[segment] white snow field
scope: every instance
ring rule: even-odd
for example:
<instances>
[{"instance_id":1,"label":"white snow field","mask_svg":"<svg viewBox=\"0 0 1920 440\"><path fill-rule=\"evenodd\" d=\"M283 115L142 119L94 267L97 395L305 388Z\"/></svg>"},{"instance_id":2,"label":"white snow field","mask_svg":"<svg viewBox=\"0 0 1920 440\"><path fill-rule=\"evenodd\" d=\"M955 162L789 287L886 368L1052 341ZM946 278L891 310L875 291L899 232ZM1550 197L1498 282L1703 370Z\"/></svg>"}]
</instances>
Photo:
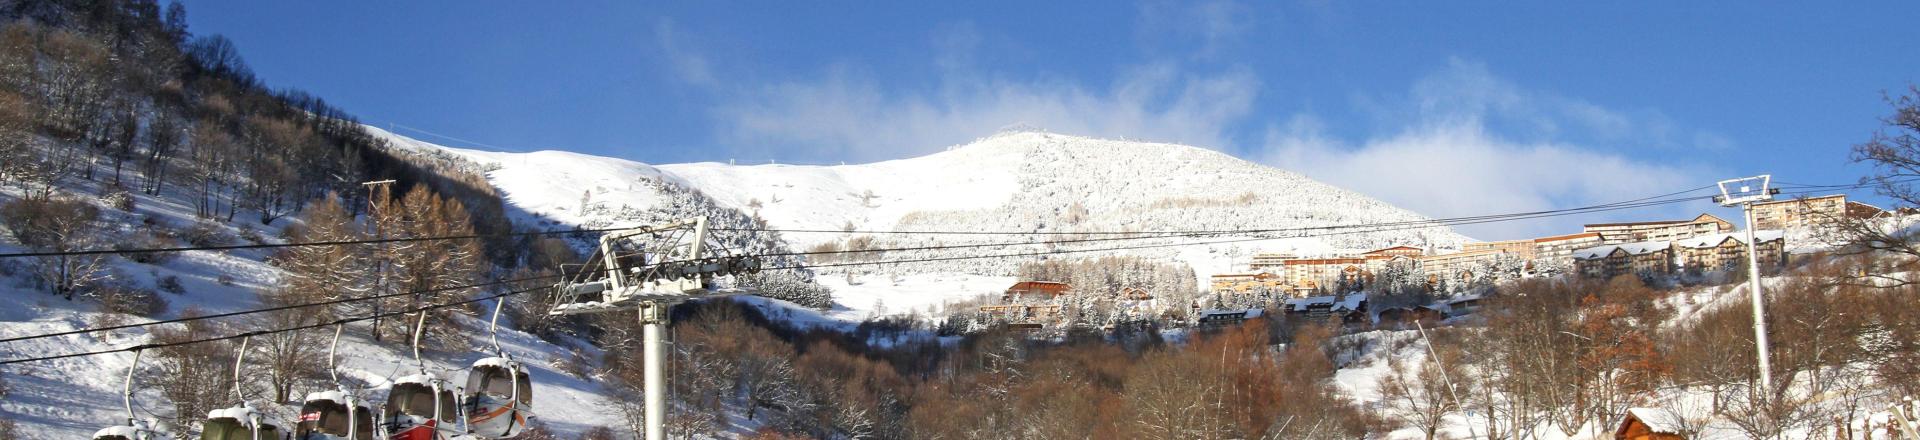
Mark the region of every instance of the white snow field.
<instances>
[{"instance_id":1,"label":"white snow field","mask_svg":"<svg viewBox=\"0 0 1920 440\"><path fill-rule=\"evenodd\" d=\"M1006 132L922 157L854 165L732 165L714 162L660 165L559 151L520 153L492 152L440 146L368 127L401 148L464 160L486 173L523 223L555 227L629 225L619 218L624 208L647 209L667 199L653 181L689 188L725 207L762 217L771 227L825 232L783 232L780 237L797 250L867 234L841 232L848 225L860 231L957 231L1042 233L1278 229L1272 239L1205 245L1124 250L1119 252L1188 263L1202 282L1211 274L1240 271L1255 252L1274 251L1310 256L1399 245L1452 250L1467 238L1442 227L1335 233L1299 229L1320 226L1425 220L1423 216L1298 174L1241 160L1212 150L1182 145L1101 139L1035 132ZM832 270L823 279L848 269L864 275L949 277L1010 275L1018 263L1041 259L1028 257L934 262ZM878 248L948 244L1062 240L1086 237L1071 235L942 236L874 234ZM875 299L898 311L893 298L866 298L886 290L826 283L842 296L840 317L867 316ZM892 252L887 259L1039 253L1047 247L1024 245L929 252ZM1093 242L1082 249L1172 244L1180 238ZM915 287L910 280L901 296L919 296L948 282ZM965 296L984 287L946 290L935 296ZM1245 240L1247 235L1204 238L1208 241ZM1051 258L1076 258L1110 253L1084 253Z\"/></svg>"}]
</instances>

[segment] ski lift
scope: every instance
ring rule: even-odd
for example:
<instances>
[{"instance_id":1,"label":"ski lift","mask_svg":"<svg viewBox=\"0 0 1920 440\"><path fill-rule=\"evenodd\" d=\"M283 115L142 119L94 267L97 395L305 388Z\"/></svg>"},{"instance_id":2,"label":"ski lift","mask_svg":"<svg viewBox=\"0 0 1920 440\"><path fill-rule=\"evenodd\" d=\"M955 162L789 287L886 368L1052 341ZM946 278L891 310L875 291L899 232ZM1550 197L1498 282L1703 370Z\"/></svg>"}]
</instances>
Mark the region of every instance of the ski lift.
<instances>
[{"instance_id":1,"label":"ski lift","mask_svg":"<svg viewBox=\"0 0 1920 440\"><path fill-rule=\"evenodd\" d=\"M414 330L412 346L419 373L396 379L385 403L385 424L391 440L439 440L464 433L457 419L460 415L455 393L450 390L446 381L429 372L420 353L420 341L423 335L428 311L419 311L419 317Z\"/></svg>"},{"instance_id":2,"label":"ski lift","mask_svg":"<svg viewBox=\"0 0 1920 440\"><path fill-rule=\"evenodd\" d=\"M718 288L714 283L714 277L758 273L762 268L760 257L728 255L721 242L710 242L706 218L697 217L668 224L611 232L602 236L594 257L576 273L554 287L556 301L549 314L562 315L632 309L642 302L677 302L694 297L752 293L736 287Z\"/></svg>"},{"instance_id":3,"label":"ski lift","mask_svg":"<svg viewBox=\"0 0 1920 440\"><path fill-rule=\"evenodd\" d=\"M497 300L489 326L489 335L496 356L476 360L468 373L465 389L467 393L464 408L470 434L483 438L502 439L514 437L525 430L529 418L533 417L532 384L527 370L501 349L498 340L498 321L505 301L504 297Z\"/></svg>"},{"instance_id":4,"label":"ski lift","mask_svg":"<svg viewBox=\"0 0 1920 440\"><path fill-rule=\"evenodd\" d=\"M138 418L133 409L132 399L134 394L133 380L138 368L143 349L138 347L134 351L134 360L128 371L124 382L123 399L127 415L127 425L112 426L101 429L92 436L92 440L171 440L172 436L165 432L151 426L144 420Z\"/></svg>"},{"instance_id":5,"label":"ski lift","mask_svg":"<svg viewBox=\"0 0 1920 440\"><path fill-rule=\"evenodd\" d=\"M243 337L235 360L233 392L239 402L235 407L211 410L204 422L200 440L278 440L284 431L278 426L264 420L264 414L253 407L247 402L240 389L242 368L250 337Z\"/></svg>"},{"instance_id":6,"label":"ski lift","mask_svg":"<svg viewBox=\"0 0 1920 440\"><path fill-rule=\"evenodd\" d=\"M345 389L344 384L337 390L311 393L307 395L301 409L295 439L300 440L374 440L376 427L372 411ZM337 372L337 347L344 325L336 325L336 331L329 352L329 370L335 383L340 384Z\"/></svg>"}]
</instances>

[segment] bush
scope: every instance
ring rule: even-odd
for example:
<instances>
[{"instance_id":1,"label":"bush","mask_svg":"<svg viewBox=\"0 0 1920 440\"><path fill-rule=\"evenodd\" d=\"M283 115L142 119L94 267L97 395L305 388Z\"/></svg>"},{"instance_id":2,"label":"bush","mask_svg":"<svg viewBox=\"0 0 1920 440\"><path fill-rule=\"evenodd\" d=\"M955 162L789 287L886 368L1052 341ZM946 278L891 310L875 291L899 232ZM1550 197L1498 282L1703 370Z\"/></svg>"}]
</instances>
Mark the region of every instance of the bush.
<instances>
[{"instance_id":1,"label":"bush","mask_svg":"<svg viewBox=\"0 0 1920 440\"><path fill-rule=\"evenodd\" d=\"M604 426L597 426L582 433L580 437L581 440L616 440L617 436L613 430Z\"/></svg>"},{"instance_id":2,"label":"bush","mask_svg":"<svg viewBox=\"0 0 1920 440\"><path fill-rule=\"evenodd\" d=\"M165 311L168 302L155 291L123 283L113 283L101 286L96 290L95 295L102 306L103 311L114 313L121 313L139 316L150 316Z\"/></svg>"},{"instance_id":3,"label":"bush","mask_svg":"<svg viewBox=\"0 0 1920 440\"><path fill-rule=\"evenodd\" d=\"M230 287L235 285L236 280L230 275L226 274L221 274L217 279L218 284L222 286L226 286Z\"/></svg>"},{"instance_id":4,"label":"bush","mask_svg":"<svg viewBox=\"0 0 1920 440\"><path fill-rule=\"evenodd\" d=\"M176 234L180 239L194 246L220 246L228 244L227 238L219 225L211 222L201 221L180 231Z\"/></svg>"},{"instance_id":5,"label":"bush","mask_svg":"<svg viewBox=\"0 0 1920 440\"><path fill-rule=\"evenodd\" d=\"M103 190L100 196L103 203L116 209L126 212L133 212L136 208L136 201L134 197L123 188L111 187Z\"/></svg>"},{"instance_id":6,"label":"bush","mask_svg":"<svg viewBox=\"0 0 1920 440\"><path fill-rule=\"evenodd\" d=\"M177 276L170 275L156 279L156 287L160 290L169 293L176 294L183 294L186 290Z\"/></svg>"},{"instance_id":7,"label":"bush","mask_svg":"<svg viewBox=\"0 0 1920 440\"><path fill-rule=\"evenodd\" d=\"M175 247L175 242L170 238L159 232L150 229L136 232L123 240L117 240L112 247L117 250L151 249ZM123 254L128 260L149 265L160 265L172 260L178 254L171 252L143 252Z\"/></svg>"},{"instance_id":8,"label":"bush","mask_svg":"<svg viewBox=\"0 0 1920 440\"><path fill-rule=\"evenodd\" d=\"M251 244L261 244L265 242L264 237L255 229L248 227L241 227L238 235L241 240Z\"/></svg>"}]
</instances>

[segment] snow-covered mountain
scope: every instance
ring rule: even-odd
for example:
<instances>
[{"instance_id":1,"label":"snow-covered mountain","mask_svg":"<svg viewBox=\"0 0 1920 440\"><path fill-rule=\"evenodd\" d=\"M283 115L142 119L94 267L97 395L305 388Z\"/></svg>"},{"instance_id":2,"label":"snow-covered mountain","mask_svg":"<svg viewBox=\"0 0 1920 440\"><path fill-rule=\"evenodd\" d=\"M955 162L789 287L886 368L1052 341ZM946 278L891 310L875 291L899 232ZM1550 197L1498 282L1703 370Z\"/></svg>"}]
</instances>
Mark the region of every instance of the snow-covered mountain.
<instances>
[{"instance_id":1,"label":"snow-covered mountain","mask_svg":"<svg viewBox=\"0 0 1920 440\"><path fill-rule=\"evenodd\" d=\"M865 164L832 166L702 163L658 165L558 151L510 153L448 148L376 130L398 146L419 151L443 151L478 164L521 215L561 224L614 224L607 218L625 207L644 209L664 201L658 182L694 189L717 204L762 217L771 227L787 229L934 230L1047 232L1269 229L1422 220L1419 214L1293 173L1192 146L1102 139L1035 132L1006 132L922 157ZM1452 249L1466 238L1442 226L1131 252L1185 260L1203 275L1225 271L1258 251L1289 251L1304 255L1399 245ZM958 272L1000 276L1011 267L1007 261L974 261L901 267L895 273ZM1063 238L915 236L876 236L880 248L971 241L1043 240ZM796 248L847 239L849 233L787 233L782 237ZM957 255L990 255L1007 249L970 249ZM1112 247L1154 243L1150 241L1106 243Z\"/></svg>"}]
</instances>

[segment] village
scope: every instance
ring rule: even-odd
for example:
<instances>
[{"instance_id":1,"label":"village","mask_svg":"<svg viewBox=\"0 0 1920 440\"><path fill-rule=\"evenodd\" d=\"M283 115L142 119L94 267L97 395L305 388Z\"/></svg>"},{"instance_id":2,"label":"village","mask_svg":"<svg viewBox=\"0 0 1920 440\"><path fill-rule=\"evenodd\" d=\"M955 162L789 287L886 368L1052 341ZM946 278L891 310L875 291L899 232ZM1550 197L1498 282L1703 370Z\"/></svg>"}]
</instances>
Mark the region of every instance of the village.
<instances>
[{"instance_id":1,"label":"village","mask_svg":"<svg viewBox=\"0 0 1920 440\"><path fill-rule=\"evenodd\" d=\"M1231 272L1211 275L1206 290L1184 301L1172 301L1142 287L1124 286L1113 292L1089 292L1055 280L1020 280L1007 288L997 302L977 307L984 320L1030 330L1057 329L1074 323L1071 308L1076 295L1094 295L1091 303L1112 308L1128 319L1152 319L1209 329L1229 325L1273 311L1313 322L1332 322L1351 327L1399 327L1411 322L1434 321L1471 314L1482 302L1484 288L1500 282L1535 277L1567 277L1603 281L1630 274L1646 280L1667 279L1701 280L1711 277L1744 276L1748 235L1729 220L1705 213L1690 219L1585 224L1580 232L1527 239L1464 243L1459 249L1445 251L1404 245L1346 253L1303 255L1281 252L1260 252ZM1813 231L1832 219L1874 217L1884 210L1839 194L1756 203L1752 207L1757 262L1764 273L1788 264L1788 231ZM1406 294L1423 300L1370 304L1369 295Z\"/></svg>"}]
</instances>

